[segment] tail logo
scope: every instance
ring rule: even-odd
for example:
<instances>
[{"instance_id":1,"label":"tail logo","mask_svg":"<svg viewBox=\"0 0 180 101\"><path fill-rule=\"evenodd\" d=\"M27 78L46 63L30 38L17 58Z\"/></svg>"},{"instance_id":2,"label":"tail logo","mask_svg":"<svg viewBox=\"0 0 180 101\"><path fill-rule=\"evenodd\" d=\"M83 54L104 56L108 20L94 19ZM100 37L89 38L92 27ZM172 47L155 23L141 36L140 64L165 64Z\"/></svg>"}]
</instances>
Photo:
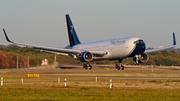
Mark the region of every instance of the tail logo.
<instances>
[{"instance_id":1,"label":"tail logo","mask_svg":"<svg viewBox=\"0 0 180 101\"><path fill-rule=\"evenodd\" d=\"M67 13L66 17L67 27L69 39L70 47L74 47L73 46L81 43L79 40L79 39L77 35L74 27L71 20L69 15Z\"/></svg>"}]
</instances>

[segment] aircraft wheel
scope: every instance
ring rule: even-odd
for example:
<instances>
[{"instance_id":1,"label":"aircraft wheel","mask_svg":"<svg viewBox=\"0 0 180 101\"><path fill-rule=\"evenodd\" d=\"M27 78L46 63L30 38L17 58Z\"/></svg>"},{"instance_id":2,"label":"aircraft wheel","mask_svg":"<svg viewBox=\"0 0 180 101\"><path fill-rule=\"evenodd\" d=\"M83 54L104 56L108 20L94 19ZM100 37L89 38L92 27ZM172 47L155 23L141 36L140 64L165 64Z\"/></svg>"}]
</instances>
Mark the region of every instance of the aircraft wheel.
<instances>
[{"instance_id":1,"label":"aircraft wheel","mask_svg":"<svg viewBox=\"0 0 180 101\"><path fill-rule=\"evenodd\" d=\"M124 70L124 66L122 64L121 68L122 66L121 70Z\"/></svg>"},{"instance_id":2,"label":"aircraft wheel","mask_svg":"<svg viewBox=\"0 0 180 101\"><path fill-rule=\"evenodd\" d=\"M115 68L118 69L118 65L115 65Z\"/></svg>"},{"instance_id":3,"label":"aircraft wheel","mask_svg":"<svg viewBox=\"0 0 180 101\"><path fill-rule=\"evenodd\" d=\"M93 69L92 68L91 64L90 66L89 64L89 70Z\"/></svg>"},{"instance_id":4,"label":"aircraft wheel","mask_svg":"<svg viewBox=\"0 0 180 101\"><path fill-rule=\"evenodd\" d=\"M116 65L116 69L119 70L120 70L120 66L118 65Z\"/></svg>"},{"instance_id":5,"label":"aircraft wheel","mask_svg":"<svg viewBox=\"0 0 180 101\"><path fill-rule=\"evenodd\" d=\"M88 68L89 67L85 64L83 64L83 69L84 67L87 71Z\"/></svg>"}]
</instances>

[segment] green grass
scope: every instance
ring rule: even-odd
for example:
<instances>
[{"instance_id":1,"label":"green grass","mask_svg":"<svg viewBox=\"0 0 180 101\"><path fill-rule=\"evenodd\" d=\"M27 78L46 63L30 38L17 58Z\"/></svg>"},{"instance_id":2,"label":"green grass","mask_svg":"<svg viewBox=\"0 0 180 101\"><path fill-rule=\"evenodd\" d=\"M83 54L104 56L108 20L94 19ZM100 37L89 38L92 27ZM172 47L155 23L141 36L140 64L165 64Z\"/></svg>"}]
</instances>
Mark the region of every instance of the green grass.
<instances>
[{"instance_id":1,"label":"green grass","mask_svg":"<svg viewBox=\"0 0 180 101\"><path fill-rule=\"evenodd\" d=\"M25 101L77 101L75 100L82 101L129 101L179 101L180 97L180 89L152 89L146 88L148 89L129 88L123 87L110 89L105 87L66 87L68 88L62 87L37 87L31 88L33 87L29 87L17 85L11 85L4 87L0 87L0 92L1 90L0 97L1 101L16 101L20 100Z\"/></svg>"},{"instance_id":2,"label":"green grass","mask_svg":"<svg viewBox=\"0 0 180 101\"><path fill-rule=\"evenodd\" d=\"M48 69L16 70L0 70L0 77L4 77L4 85L0 87L0 101L58 101L179 101L180 97L180 78L179 80L180 75L179 70L173 70L168 68L166 69L158 68L154 68L154 72L151 72L151 68L143 68L145 69L137 68L126 68L126 71L117 71L112 69L106 70L102 69L89 71L83 70L74 70ZM39 73L41 77L37 78L28 78L27 75L29 73L35 73L35 74ZM109 80L112 79L113 87L111 90L109 87ZM65 77L67 80L67 87L64 87L64 81ZM98 77L97 83L95 80L95 77ZM24 83L22 84L21 80L23 77ZM59 84L57 77L61 79Z\"/></svg>"}]
</instances>

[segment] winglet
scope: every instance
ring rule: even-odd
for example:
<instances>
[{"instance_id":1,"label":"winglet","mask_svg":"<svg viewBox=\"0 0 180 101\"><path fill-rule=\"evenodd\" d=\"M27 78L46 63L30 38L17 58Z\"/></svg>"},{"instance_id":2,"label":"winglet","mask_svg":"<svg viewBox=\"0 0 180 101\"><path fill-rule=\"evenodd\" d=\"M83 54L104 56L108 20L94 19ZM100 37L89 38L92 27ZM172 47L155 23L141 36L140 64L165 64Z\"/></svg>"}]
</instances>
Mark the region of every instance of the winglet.
<instances>
[{"instance_id":1,"label":"winglet","mask_svg":"<svg viewBox=\"0 0 180 101\"><path fill-rule=\"evenodd\" d=\"M176 45L176 39L174 31L173 34L173 45Z\"/></svg>"},{"instance_id":2,"label":"winglet","mask_svg":"<svg viewBox=\"0 0 180 101\"><path fill-rule=\"evenodd\" d=\"M9 39L4 28L3 29L3 30L6 40L11 43L15 43L10 40Z\"/></svg>"}]
</instances>

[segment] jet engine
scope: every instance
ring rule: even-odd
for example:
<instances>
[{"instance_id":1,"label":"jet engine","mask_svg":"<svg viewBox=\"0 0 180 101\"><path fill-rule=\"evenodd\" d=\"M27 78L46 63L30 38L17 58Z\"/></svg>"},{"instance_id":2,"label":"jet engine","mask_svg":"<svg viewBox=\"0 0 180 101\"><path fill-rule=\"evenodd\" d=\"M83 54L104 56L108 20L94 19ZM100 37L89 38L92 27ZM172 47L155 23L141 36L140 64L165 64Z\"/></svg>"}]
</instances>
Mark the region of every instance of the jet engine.
<instances>
[{"instance_id":1,"label":"jet engine","mask_svg":"<svg viewBox=\"0 0 180 101\"><path fill-rule=\"evenodd\" d=\"M136 64L147 62L149 60L149 56L147 54L143 53L138 53L140 54L136 54L133 58L133 62L134 60Z\"/></svg>"},{"instance_id":2,"label":"jet engine","mask_svg":"<svg viewBox=\"0 0 180 101\"><path fill-rule=\"evenodd\" d=\"M93 54L89 52L86 51L82 52L79 56L79 60L82 62L91 62L93 59Z\"/></svg>"}]
</instances>

